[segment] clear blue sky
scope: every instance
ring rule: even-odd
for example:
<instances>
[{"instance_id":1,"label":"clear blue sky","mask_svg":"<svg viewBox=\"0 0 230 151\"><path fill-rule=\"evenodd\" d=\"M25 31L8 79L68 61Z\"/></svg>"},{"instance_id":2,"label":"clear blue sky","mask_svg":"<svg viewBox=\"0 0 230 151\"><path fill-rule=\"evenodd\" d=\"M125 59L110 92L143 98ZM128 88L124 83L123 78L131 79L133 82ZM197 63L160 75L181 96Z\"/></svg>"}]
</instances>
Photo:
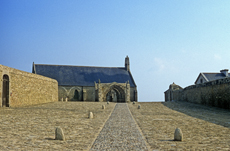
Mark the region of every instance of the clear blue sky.
<instances>
[{"instance_id":1,"label":"clear blue sky","mask_svg":"<svg viewBox=\"0 0 230 151\"><path fill-rule=\"evenodd\" d=\"M116 0L112 1L104 0L70 0L66 1L62 0L0 0L0 64L4 65L28 72L32 72L32 63L47 64L73 65L94 66L123 67L126 55L130 56L130 64L132 74L138 87L138 93L139 101L164 101L164 91L168 89L169 84L174 82L183 87L193 84L200 72L218 72L222 69L230 69L230 0L147 0L143 1L137 0Z\"/></svg>"}]
</instances>

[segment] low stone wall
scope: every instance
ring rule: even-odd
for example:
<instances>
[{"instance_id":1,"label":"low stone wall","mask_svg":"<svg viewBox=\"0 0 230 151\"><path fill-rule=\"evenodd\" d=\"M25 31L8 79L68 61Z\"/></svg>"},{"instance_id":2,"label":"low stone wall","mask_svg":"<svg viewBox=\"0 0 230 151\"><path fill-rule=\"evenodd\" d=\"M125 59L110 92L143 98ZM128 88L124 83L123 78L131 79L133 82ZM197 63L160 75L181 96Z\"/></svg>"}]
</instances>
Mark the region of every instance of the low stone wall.
<instances>
[{"instance_id":1,"label":"low stone wall","mask_svg":"<svg viewBox=\"0 0 230 151\"><path fill-rule=\"evenodd\" d=\"M3 98L3 76L6 75L9 77L9 93L8 91L9 105L11 107L15 107L33 105L51 102L58 101L58 83L56 80L35 74L22 71L12 68L6 66L0 65L0 74L1 78L0 87L0 107L2 106Z\"/></svg>"},{"instance_id":2,"label":"low stone wall","mask_svg":"<svg viewBox=\"0 0 230 151\"><path fill-rule=\"evenodd\" d=\"M165 101L170 101L174 100L179 101L184 101L201 104L213 106L223 108L230 109L230 78L223 78L225 79L221 79L205 83L201 84L193 85L187 87L183 89L176 89L178 90L168 89L165 93Z\"/></svg>"}]
</instances>

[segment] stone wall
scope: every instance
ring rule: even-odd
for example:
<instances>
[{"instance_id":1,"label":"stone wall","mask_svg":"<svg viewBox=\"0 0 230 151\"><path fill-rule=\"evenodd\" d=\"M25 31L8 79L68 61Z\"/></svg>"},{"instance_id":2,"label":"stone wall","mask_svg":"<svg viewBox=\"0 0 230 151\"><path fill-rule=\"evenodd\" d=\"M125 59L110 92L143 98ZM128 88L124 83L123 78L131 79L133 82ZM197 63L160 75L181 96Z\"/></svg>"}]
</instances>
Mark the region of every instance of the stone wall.
<instances>
[{"instance_id":1,"label":"stone wall","mask_svg":"<svg viewBox=\"0 0 230 151\"><path fill-rule=\"evenodd\" d=\"M62 97L64 102L67 97L68 99L68 101L95 101L95 87L85 86L58 86L58 95L59 101L62 101Z\"/></svg>"},{"instance_id":2,"label":"stone wall","mask_svg":"<svg viewBox=\"0 0 230 151\"><path fill-rule=\"evenodd\" d=\"M130 100L131 102L136 101L138 100L137 91L136 87L130 87Z\"/></svg>"},{"instance_id":3,"label":"stone wall","mask_svg":"<svg viewBox=\"0 0 230 151\"><path fill-rule=\"evenodd\" d=\"M6 75L9 77L9 95L8 93L9 101L9 106L12 107L16 107L32 105L51 102L58 101L58 83L56 80L52 79L42 76L22 71L12 68L6 66L0 65L0 74L1 78L0 87L0 106L2 106L2 104L3 98L2 100L3 92L3 76Z\"/></svg>"},{"instance_id":4,"label":"stone wall","mask_svg":"<svg viewBox=\"0 0 230 151\"><path fill-rule=\"evenodd\" d=\"M106 101L106 95L115 85L116 89L119 89L119 92L123 93L124 102L137 101L137 92L136 88L130 87L130 84L128 83L115 83L117 82L111 83L100 83L100 84L95 82L95 86L92 87L88 86L58 86L58 100L61 101L66 101L66 97L68 101Z\"/></svg>"},{"instance_id":5,"label":"stone wall","mask_svg":"<svg viewBox=\"0 0 230 151\"><path fill-rule=\"evenodd\" d=\"M182 88L180 89L172 90L174 89L170 88L165 92L165 101L173 101L171 100L180 101L184 101L201 104L230 109L230 78L223 78L225 79L221 79L205 83L201 84L193 85L187 87L183 89Z\"/></svg>"}]
</instances>

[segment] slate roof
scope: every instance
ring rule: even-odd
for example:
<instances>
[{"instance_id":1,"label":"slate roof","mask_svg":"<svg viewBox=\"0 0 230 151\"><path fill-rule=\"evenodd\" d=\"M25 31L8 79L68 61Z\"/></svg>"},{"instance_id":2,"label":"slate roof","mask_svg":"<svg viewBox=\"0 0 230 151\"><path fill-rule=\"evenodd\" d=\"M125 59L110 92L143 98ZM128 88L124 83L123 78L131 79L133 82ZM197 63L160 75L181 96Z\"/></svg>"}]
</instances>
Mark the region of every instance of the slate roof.
<instances>
[{"instance_id":1,"label":"slate roof","mask_svg":"<svg viewBox=\"0 0 230 151\"><path fill-rule=\"evenodd\" d=\"M136 87L136 85L130 72L125 69L126 68L112 67L100 67L82 66L78 66L58 65L52 65L38 64L34 64L33 67L33 71L31 72L51 78L55 79L58 81L58 85L67 86L95 86L94 82L98 82L99 78L102 84L103 83L113 83L111 82L124 83L128 81L129 81L130 85L130 87Z\"/></svg>"},{"instance_id":2,"label":"slate roof","mask_svg":"<svg viewBox=\"0 0 230 151\"><path fill-rule=\"evenodd\" d=\"M208 80L208 81L205 82L221 79L226 78L225 74L221 73L200 73L195 82L196 84L198 80L201 75L206 76L204 78Z\"/></svg>"},{"instance_id":3,"label":"slate roof","mask_svg":"<svg viewBox=\"0 0 230 151\"><path fill-rule=\"evenodd\" d=\"M208 80L211 81L219 79L227 78L226 77L223 73L203 73Z\"/></svg>"}]
</instances>

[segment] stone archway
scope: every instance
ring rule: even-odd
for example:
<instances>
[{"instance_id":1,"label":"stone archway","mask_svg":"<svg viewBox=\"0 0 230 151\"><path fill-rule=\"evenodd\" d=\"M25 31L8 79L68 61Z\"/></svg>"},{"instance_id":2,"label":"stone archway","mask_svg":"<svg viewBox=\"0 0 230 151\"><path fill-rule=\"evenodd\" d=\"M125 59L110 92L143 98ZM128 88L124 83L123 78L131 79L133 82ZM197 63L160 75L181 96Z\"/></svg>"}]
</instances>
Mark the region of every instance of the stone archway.
<instances>
[{"instance_id":1,"label":"stone archway","mask_svg":"<svg viewBox=\"0 0 230 151\"><path fill-rule=\"evenodd\" d=\"M107 91L105 91L104 95L104 99L103 99L104 101L117 102L125 102L125 92L120 86L116 85L112 85Z\"/></svg>"},{"instance_id":2,"label":"stone archway","mask_svg":"<svg viewBox=\"0 0 230 151\"><path fill-rule=\"evenodd\" d=\"M4 76L3 74L3 84L2 99L2 107L9 107L9 76L5 74Z\"/></svg>"}]
</instances>

